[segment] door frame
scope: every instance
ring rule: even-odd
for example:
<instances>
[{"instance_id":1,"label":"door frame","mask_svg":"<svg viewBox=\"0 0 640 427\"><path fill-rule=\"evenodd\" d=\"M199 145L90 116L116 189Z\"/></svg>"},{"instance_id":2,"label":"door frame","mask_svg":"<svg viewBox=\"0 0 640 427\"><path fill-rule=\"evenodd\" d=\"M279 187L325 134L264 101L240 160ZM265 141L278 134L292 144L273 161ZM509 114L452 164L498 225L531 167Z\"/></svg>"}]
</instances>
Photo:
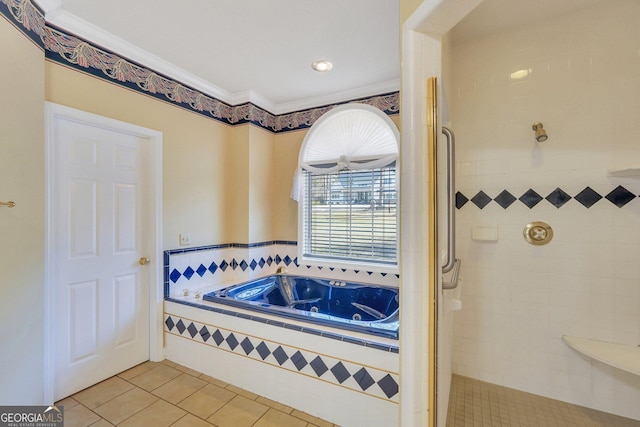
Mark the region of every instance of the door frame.
<instances>
[{"instance_id":1,"label":"door frame","mask_svg":"<svg viewBox=\"0 0 640 427\"><path fill-rule=\"evenodd\" d=\"M435 158L430 158L428 149L429 129L427 105L427 80L432 77L442 80L442 47L447 33L483 0L420 0L410 17L401 25L401 56L403 65L401 75L402 97L400 109L402 113L401 128L402 199L401 226L401 268L400 355L400 427L419 426L437 427L437 405L442 403L437 395L437 379L438 369L436 356L437 344L437 297L441 287L440 262L437 247L437 210L429 186L431 182ZM435 120L431 125L432 139L436 139L440 132L439 124ZM442 105L442 90L437 95L437 105Z\"/></svg>"},{"instance_id":2,"label":"door frame","mask_svg":"<svg viewBox=\"0 0 640 427\"><path fill-rule=\"evenodd\" d=\"M149 231L148 244L152 250L151 259L156 261L151 263L148 270L149 290L149 357L151 361L159 361L164 358L162 332L163 299L162 206L162 184L163 180L162 159L163 133L158 131L54 103L45 101L45 221L44 310L45 323L44 346L44 402L53 403L54 389L54 353L55 309L56 299L54 290L56 285L55 273L54 230L52 204L54 175L57 169L54 162L53 147L55 140L55 121L60 118L96 127L117 131L145 139L142 148L144 167L149 190L144 196L147 204L146 217L142 219L147 225Z\"/></svg>"}]
</instances>

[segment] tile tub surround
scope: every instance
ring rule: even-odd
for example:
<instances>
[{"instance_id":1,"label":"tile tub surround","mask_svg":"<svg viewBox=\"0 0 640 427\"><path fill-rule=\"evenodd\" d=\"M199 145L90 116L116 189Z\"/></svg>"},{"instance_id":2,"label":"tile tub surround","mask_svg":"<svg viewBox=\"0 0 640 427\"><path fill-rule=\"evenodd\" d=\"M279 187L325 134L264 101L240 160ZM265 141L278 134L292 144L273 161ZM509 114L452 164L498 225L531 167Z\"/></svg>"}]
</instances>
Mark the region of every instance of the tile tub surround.
<instances>
[{"instance_id":1,"label":"tile tub surround","mask_svg":"<svg viewBox=\"0 0 640 427\"><path fill-rule=\"evenodd\" d=\"M165 307L164 322L166 354L177 362L315 415L341 425L395 425L398 416L399 364L397 340L380 339L286 319L240 310L196 299L193 295L197 289L202 293L271 274L279 267L285 267L289 273L393 286L398 286L398 276L364 271L304 266L297 265L296 242L274 241L248 245L229 244L165 251ZM336 409L338 401L350 401L348 408ZM273 388L254 378L270 378ZM184 296L184 290L189 290L189 297Z\"/></svg>"},{"instance_id":2,"label":"tile tub surround","mask_svg":"<svg viewBox=\"0 0 640 427\"><path fill-rule=\"evenodd\" d=\"M395 274L377 273L364 270L349 270L341 268L302 266L297 264L297 243L289 241L271 241L249 244L234 243L170 250L164 252L164 297L174 297L183 296L186 289L192 296L197 289L204 293L234 284L273 274L280 267L284 267L292 274L375 284L394 287L398 287L399 276Z\"/></svg>"},{"instance_id":3,"label":"tile tub surround","mask_svg":"<svg viewBox=\"0 0 640 427\"><path fill-rule=\"evenodd\" d=\"M323 419L341 425L362 425L381 426L396 425L398 416L399 354L347 342L322 337L247 319L224 315L171 301L165 301L164 332L166 357L191 368ZM342 406L337 402L350 402Z\"/></svg>"},{"instance_id":4,"label":"tile tub surround","mask_svg":"<svg viewBox=\"0 0 640 427\"><path fill-rule=\"evenodd\" d=\"M640 186L638 178L609 175L608 170L637 166L640 159L640 78L639 35L640 3L622 0L596 4L565 16L467 42L452 44L451 126L456 135L458 209L456 215L458 257L462 258L462 310L455 313L454 372L460 375L640 420L640 377L604 365L569 348L560 337L568 335L637 346L640 342ZM523 227L531 221L544 221L554 229L554 238L548 245L535 247L523 241ZM475 226L497 227L499 240L493 242L471 239ZM550 139L536 144L531 126L537 121L543 122ZM510 74L522 69L531 70L524 79L510 79Z\"/></svg>"}]
</instances>

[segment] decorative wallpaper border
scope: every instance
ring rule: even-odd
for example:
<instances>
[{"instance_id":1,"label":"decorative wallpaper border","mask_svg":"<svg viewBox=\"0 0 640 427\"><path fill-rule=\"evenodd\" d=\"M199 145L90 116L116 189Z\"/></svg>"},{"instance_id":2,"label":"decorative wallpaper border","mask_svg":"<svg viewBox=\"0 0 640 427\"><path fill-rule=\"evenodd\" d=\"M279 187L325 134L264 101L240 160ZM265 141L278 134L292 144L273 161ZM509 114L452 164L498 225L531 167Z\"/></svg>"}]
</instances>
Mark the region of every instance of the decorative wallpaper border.
<instances>
[{"instance_id":1,"label":"decorative wallpaper border","mask_svg":"<svg viewBox=\"0 0 640 427\"><path fill-rule=\"evenodd\" d=\"M44 37L46 28L46 24L44 14L40 8L30 0L0 0L0 14L4 15L7 19L10 22L37 45L41 48L44 48Z\"/></svg>"},{"instance_id":2,"label":"decorative wallpaper border","mask_svg":"<svg viewBox=\"0 0 640 427\"><path fill-rule=\"evenodd\" d=\"M45 49L45 57L52 61L169 103L229 125L239 125L249 123L275 133L304 129L311 127L318 118L336 106L351 102L367 104L375 107L390 115L399 113L399 91L376 95L279 115L275 115L251 103L246 103L233 106L121 56L95 45L88 41L47 24L42 11L35 6L31 0L0 0L0 12L5 15L28 36Z\"/></svg>"},{"instance_id":3,"label":"decorative wallpaper border","mask_svg":"<svg viewBox=\"0 0 640 427\"><path fill-rule=\"evenodd\" d=\"M232 353L240 357L245 357L321 381L353 390L374 397L394 403L399 403L399 374L359 364L353 361L341 360L331 356L293 347L286 345L224 329L214 325L197 322L169 313L164 313L164 332L171 334L209 346L215 349Z\"/></svg>"},{"instance_id":4,"label":"decorative wallpaper border","mask_svg":"<svg viewBox=\"0 0 640 427\"><path fill-rule=\"evenodd\" d=\"M542 196L532 189L530 189L517 198L506 189L501 192L494 198L492 198L482 190L478 192L470 198L466 196L459 190L456 194L456 209L461 209L468 204L472 204L481 209L485 208L492 200L505 210L518 200L530 209L534 207L544 200L559 209L573 198L586 208L590 208L601 200L604 199L621 208L640 196L633 193L619 184L615 189L603 196L588 186L574 196L573 197L559 187L554 190L545 197Z\"/></svg>"}]
</instances>

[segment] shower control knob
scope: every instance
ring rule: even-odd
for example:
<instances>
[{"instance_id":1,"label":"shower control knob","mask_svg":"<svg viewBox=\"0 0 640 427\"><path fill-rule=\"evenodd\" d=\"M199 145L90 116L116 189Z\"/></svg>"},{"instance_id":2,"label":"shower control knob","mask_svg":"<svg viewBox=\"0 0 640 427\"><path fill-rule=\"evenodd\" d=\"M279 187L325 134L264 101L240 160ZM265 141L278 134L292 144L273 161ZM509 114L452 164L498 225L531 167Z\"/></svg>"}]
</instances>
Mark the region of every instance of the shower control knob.
<instances>
[{"instance_id":1,"label":"shower control knob","mask_svg":"<svg viewBox=\"0 0 640 427\"><path fill-rule=\"evenodd\" d=\"M149 258L145 257L141 257L138 261L139 264L141 265L145 265L149 264L150 260Z\"/></svg>"}]
</instances>

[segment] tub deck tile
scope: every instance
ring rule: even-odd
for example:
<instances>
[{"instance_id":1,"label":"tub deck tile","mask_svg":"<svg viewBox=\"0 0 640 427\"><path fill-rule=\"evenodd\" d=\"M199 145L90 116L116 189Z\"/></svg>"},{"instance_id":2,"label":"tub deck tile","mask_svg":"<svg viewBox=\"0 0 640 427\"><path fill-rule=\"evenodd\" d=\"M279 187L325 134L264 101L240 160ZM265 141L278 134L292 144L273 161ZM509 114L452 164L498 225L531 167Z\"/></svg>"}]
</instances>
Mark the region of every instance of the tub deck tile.
<instances>
[{"instance_id":1,"label":"tub deck tile","mask_svg":"<svg viewBox=\"0 0 640 427\"><path fill-rule=\"evenodd\" d=\"M332 355L329 346L322 345L313 350L306 348L245 334L237 331L228 330L220 326L197 322L171 313L165 313L165 333L178 336L210 347L214 351L223 351L302 375L308 379L313 379L345 388L396 404L399 402L398 390L399 376L397 368L393 368L398 361L393 357L372 353L368 355L370 365L365 365L361 358L348 357L351 352L341 355ZM212 331L211 338L205 341L201 335L190 331L205 330ZM389 354L389 348L383 345L381 349ZM175 324L173 328L169 329L170 324ZM173 322L168 322L170 317ZM356 380L353 375L358 375ZM183 371L175 369L179 373Z\"/></svg>"}]
</instances>

